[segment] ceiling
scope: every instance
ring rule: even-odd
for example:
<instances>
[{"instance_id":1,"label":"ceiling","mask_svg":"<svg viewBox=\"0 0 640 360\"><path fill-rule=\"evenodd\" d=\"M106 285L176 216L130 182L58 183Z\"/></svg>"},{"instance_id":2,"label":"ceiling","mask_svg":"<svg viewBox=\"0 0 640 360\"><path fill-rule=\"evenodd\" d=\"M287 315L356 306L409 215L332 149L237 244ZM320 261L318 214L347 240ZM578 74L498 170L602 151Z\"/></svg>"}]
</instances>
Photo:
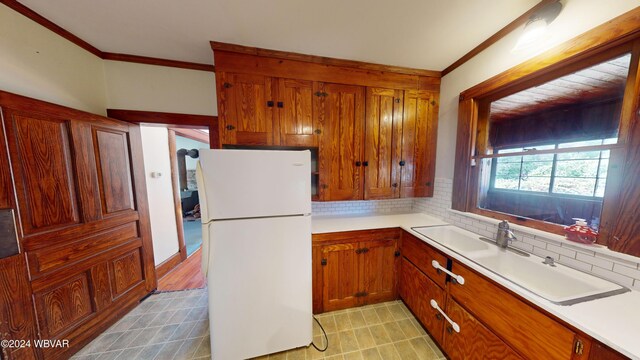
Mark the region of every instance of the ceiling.
<instances>
[{"instance_id":1,"label":"ceiling","mask_svg":"<svg viewBox=\"0 0 640 360\"><path fill-rule=\"evenodd\" d=\"M527 89L492 102L490 112L490 121L504 121L550 110L583 103L616 98L622 98L630 64L631 55L627 54L622 56L561 77L540 85Z\"/></svg>"},{"instance_id":2,"label":"ceiling","mask_svg":"<svg viewBox=\"0 0 640 360\"><path fill-rule=\"evenodd\" d=\"M103 51L209 64L213 62L209 40L278 50L432 70L442 70L535 5L538 0L326 0L320 1L300 0L110 0L18 0L23 4L65 29Z\"/></svg>"}]
</instances>

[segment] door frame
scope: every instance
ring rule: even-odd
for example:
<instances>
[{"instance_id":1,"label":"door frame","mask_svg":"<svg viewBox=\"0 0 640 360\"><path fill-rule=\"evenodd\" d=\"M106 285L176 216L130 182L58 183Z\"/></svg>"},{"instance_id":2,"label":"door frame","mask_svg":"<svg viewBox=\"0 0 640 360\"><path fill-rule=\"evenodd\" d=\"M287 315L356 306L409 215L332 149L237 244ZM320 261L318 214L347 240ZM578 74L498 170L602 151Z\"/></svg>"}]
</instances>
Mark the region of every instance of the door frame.
<instances>
[{"instance_id":1,"label":"door frame","mask_svg":"<svg viewBox=\"0 0 640 360\"><path fill-rule=\"evenodd\" d=\"M218 123L218 116L213 116L133 110L119 109L107 109L108 117L140 125L167 127L168 131L168 142L170 157L171 177L178 241L178 252L156 266L156 278L160 279L188 258L184 234L181 200L179 190L178 168L177 159L176 134L198 141L206 141L204 133L196 131L200 129L209 128L209 141L210 148L219 148Z\"/></svg>"}]
</instances>

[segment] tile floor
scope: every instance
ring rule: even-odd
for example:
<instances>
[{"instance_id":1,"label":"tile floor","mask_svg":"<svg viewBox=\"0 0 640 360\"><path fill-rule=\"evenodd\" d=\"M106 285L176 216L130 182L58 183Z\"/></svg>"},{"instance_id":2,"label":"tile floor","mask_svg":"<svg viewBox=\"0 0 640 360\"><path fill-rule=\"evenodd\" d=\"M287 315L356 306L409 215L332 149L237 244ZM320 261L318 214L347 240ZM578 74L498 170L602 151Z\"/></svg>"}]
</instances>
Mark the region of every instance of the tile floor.
<instances>
[{"instance_id":1,"label":"tile floor","mask_svg":"<svg viewBox=\"0 0 640 360\"><path fill-rule=\"evenodd\" d=\"M323 359L350 360L354 359L403 360L422 359L426 360L446 358L401 301L393 301L384 303L321 314L317 316L328 335L329 346L324 354L311 347L297 349L258 358L259 359L304 360ZM314 323L314 343L324 349L324 338L319 327Z\"/></svg>"},{"instance_id":2,"label":"tile floor","mask_svg":"<svg viewBox=\"0 0 640 360\"><path fill-rule=\"evenodd\" d=\"M75 355L72 359L84 360L129 359L139 360L154 359L211 359L210 348L206 289L190 290L155 294L151 296ZM326 352L319 352L310 346L258 358L262 360L267 359L293 360L334 359L346 360L357 359L403 360L418 359L444 359L444 356L401 301L394 301L328 313L316 316L328 334L329 346ZM314 322L314 343L324 348L324 338L319 327Z\"/></svg>"},{"instance_id":3,"label":"tile floor","mask_svg":"<svg viewBox=\"0 0 640 360\"><path fill-rule=\"evenodd\" d=\"M210 352L207 292L205 288L193 290L161 293L150 296L123 318L78 352L72 359L85 360L111 360L194 359L211 359Z\"/></svg>"}]
</instances>

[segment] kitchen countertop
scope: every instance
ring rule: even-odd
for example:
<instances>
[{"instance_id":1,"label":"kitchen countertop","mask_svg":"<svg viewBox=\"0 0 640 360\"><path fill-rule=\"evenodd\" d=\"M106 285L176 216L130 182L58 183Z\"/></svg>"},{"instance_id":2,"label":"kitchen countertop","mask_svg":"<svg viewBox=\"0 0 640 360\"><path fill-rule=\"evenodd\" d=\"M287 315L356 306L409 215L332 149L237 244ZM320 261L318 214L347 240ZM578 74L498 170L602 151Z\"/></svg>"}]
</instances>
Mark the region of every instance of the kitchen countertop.
<instances>
[{"instance_id":1,"label":"kitchen countertop","mask_svg":"<svg viewBox=\"0 0 640 360\"><path fill-rule=\"evenodd\" d=\"M403 229L454 259L510 290L611 348L633 359L640 359L640 292L633 290L627 293L567 306L557 305L503 278L448 248L412 230L412 227L444 225L448 223L428 215L417 213L408 214L385 214L328 216L312 216L312 234L398 227Z\"/></svg>"}]
</instances>

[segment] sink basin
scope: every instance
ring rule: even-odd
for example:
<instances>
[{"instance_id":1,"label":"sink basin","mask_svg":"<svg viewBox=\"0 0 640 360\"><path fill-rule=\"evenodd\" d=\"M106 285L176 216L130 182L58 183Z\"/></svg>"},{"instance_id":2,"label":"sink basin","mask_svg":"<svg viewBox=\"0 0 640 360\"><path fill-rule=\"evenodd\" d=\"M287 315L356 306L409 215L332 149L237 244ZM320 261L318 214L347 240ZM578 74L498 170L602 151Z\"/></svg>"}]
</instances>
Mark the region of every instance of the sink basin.
<instances>
[{"instance_id":1,"label":"sink basin","mask_svg":"<svg viewBox=\"0 0 640 360\"><path fill-rule=\"evenodd\" d=\"M561 305L569 305L581 302L623 293L629 290L621 286L603 279L578 271L560 264L552 266L543 263L542 259L536 256L524 258L514 254L502 252L496 255L472 257L473 261L502 277L554 303Z\"/></svg>"},{"instance_id":2,"label":"sink basin","mask_svg":"<svg viewBox=\"0 0 640 360\"><path fill-rule=\"evenodd\" d=\"M457 252L462 253L481 251L489 249L491 245L481 241L479 241L478 236L474 234L453 226L448 225L446 226L416 227L411 229Z\"/></svg>"},{"instance_id":3,"label":"sink basin","mask_svg":"<svg viewBox=\"0 0 640 360\"><path fill-rule=\"evenodd\" d=\"M502 249L495 245L482 241L478 235L452 225L443 226L413 227L414 231L448 248L503 278L539 296L559 305L569 305L595 299L619 294L630 291L629 289L598 277L576 270L560 264L550 265L543 263L543 259L534 255L526 257Z\"/></svg>"}]
</instances>

